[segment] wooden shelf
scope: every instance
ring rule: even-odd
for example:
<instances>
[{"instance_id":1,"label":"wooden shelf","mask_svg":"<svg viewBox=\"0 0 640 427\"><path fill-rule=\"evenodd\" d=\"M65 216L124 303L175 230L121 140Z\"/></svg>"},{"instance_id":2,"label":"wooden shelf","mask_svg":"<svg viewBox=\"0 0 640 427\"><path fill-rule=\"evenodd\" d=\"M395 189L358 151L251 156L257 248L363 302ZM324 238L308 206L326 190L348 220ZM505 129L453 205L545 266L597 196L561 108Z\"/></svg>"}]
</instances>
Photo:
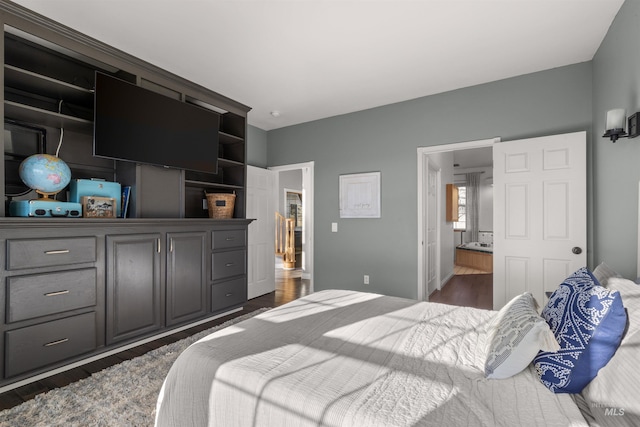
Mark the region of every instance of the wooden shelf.
<instances>
[{"instance_id":1,"label":"wooden shelf","mask_svg":"<svg viewBox=\"0 0 640 427\"><path fill-rule=\"evenodd\" d=\"M231 190L243 190L245 186L219 183L206 182L204 181L185 180L185 185L197 187L210 188L217 188Z\"/></svg>"},{"instance_id":2,"label":"wooden shelf","mask_svg":"<svg viewBox=\"0 0 640 427\"><path fill-rule=\"evenodd\" d=\"M227 159L219 158L218 159L218 163L219 167L244 167L244 163L242 162Z\"/></svg>"},{"instance_id":3,"label":"wooden shelf","mask_svg":"<svg viewBox=\"0 0 640 427\"><path fill-rule=\"evenodd\" d=\"M91 108L93 103L94 95L94 91L58 80L10 65L5 63L5 86L28 92L36 93L43 96L58 100L62 100L67 103L75 104Z\"/></svg>"},{"instance_id":4,"label":"wooden shelf","mask_svg":"<svg viewBox=\"0 0 640 427\"><path fill-rule=\"evenodd\" d=\"M219 142L222 144L227 144L244 143L244 138L243 138L233 135L220 131L219 134Z\"/></svg>"},{"instance_id":5,"label":"wooden shelf","mask_svg":"<svg viewBox=\"0 0 640 427\"><path fill-rule=\"evenodd\" d=\"M66 115L11 101L4 100L5 113L5 117L19 121L58 128L85 133L93 133L93 121Z\"/></svg>"}]
</instances>

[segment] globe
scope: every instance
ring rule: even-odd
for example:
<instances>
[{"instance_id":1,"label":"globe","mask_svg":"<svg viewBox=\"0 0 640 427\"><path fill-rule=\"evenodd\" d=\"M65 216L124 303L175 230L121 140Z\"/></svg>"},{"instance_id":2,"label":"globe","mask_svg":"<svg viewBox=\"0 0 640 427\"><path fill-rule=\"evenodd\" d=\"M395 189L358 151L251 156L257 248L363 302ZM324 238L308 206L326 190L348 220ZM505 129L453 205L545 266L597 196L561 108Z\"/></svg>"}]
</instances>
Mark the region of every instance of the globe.
<instances>
[{"instance_id":1,"label":"globe","mask_svg":"<svg viewBox=\"0 0 640 427\"><path fill-rule=\"evenodd\" d=\"M71 171L67 164L59 158L48 154L35 154L25 159L21 164L19 168L19 176L25 184L46 198L59 192L67 186L71 178Z\"/></svg>"}]
</instances>

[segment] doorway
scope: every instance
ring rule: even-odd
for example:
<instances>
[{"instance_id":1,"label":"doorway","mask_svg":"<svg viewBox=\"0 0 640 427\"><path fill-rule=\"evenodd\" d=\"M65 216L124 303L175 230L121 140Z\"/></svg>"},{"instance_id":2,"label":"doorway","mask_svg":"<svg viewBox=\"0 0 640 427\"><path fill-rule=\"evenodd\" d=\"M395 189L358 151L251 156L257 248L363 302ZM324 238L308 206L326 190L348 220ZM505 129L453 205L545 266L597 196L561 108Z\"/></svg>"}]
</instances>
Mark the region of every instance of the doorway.
<instances>
[{"instance_id":1,"label":"doorway","mask_svg":"<svg viewBox=\"0 0 640 427\"><path fill-rule=\"evenodd\" d=\"M294 266L285 269L282 258L276 258L276 293L281 286L280 292L292 292L305 294L313 292L313 231L314 187L313 183L314 171L314 162L301 163L268 168L277 173L279 183L276 202L277 210L283 217L293 219L298 249Z\"/></svg>"},{"instance_id":2,"label":"doorway","mask_svg":"<svg viewBox=\"0 0 640 427\"><path fill-rule=\"evenodd\" d=\"M461 230L455 235L454 228L454 223L446 220L446 215L442 214L445 204L444 198L445 192L444 188L447 183L454 183L455 173L465 173L475 168L469 168L463 172L456 172L454 164L454 153L484 148L490 150L494 143L499 142L499 138L490 139L418 148L418 279L417 294L419 300L429 300L429 295L433 294L433 285L428 285L433 279L433 272L436 272L435 292L439 292L449 280L455 277L455 265L456 247L459 243L460 238L464 239L464 235ZM436 209L435 232L433 230L433 189L429 190L431 169L438 168L440 177L435 193L441 205ZM472 159L476 156L472 152L468 159ZM464 282L465 278L457 278ZM432 243L436 234L435 244Z\"/></svg>"}]
</instances>

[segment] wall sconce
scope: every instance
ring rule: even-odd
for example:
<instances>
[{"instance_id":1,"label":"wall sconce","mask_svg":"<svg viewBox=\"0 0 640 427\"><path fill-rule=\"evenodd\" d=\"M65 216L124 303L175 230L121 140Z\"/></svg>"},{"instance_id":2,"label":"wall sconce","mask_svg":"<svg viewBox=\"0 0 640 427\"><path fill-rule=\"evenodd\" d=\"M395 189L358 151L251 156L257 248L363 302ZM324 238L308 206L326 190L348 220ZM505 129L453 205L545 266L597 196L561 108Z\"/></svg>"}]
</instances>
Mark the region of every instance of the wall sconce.
<instances>
[{"instance_id":1,"label":"wall sconce","mask_svg":"<svg viewBox=\"0 0 640 427\"><path fill-rule=\"evenodd\" d=\"M606 122L606 130L603 137L608 138L615 143L620 138L624 137L633 138L638 136L638 120L640 113L635 113L628 118L628 135L625 131L626 112L625 109L615 109L607 111Z\"/></svg>"}]
</instances>

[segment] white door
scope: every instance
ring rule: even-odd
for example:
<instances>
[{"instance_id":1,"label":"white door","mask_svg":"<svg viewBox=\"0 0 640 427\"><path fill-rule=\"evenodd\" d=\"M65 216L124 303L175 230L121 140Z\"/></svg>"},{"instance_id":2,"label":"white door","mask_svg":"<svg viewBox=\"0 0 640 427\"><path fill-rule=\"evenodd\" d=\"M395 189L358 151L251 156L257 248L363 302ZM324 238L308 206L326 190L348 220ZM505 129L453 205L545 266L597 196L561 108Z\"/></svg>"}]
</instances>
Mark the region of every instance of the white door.
<instances>
[{"instance_id":1,"label":"white door","mask_svg":"<svg viewBox=\"0 0 640 427\"><path fill-rule=\"evenodd\" d=\"M271 292L275 291L275 255L274 250L275 220L276 180L278 175L270 170L247 166L247 218L253 219L248 228L248 295L249 299Z\"/></svg>"},{"instance_id":2,"label":"white door","mask_svg":"<svg viewBox=\"0 0 640 427\"><path fill-rule=\"evenodd\" d=\"M439 170L429 162L427 162L427 190L426 201L427 205L426 210L427 214L426 221L426 232L427 276L426 280L427 284L427 289L426 298L438 289L438 284L439 280L438 275L439 258L438 237L438 187L439 183L438 174Z\"/></svg>"},{"instance_id":3,"label":"white door","mask_svg":"<svg viewBox=\"0 0 640 427\"><path fill-rule=\"evenodd\" d=\"M524 292L531 292L541 307L547 302L545 292L555 290L563 280L574 271L586 265L586 132L567 134L513 141L495 144L493 149L494 171L494 268L493 303L494 309L499 309L514 296Z\"/></svg>"}]
</instances>

